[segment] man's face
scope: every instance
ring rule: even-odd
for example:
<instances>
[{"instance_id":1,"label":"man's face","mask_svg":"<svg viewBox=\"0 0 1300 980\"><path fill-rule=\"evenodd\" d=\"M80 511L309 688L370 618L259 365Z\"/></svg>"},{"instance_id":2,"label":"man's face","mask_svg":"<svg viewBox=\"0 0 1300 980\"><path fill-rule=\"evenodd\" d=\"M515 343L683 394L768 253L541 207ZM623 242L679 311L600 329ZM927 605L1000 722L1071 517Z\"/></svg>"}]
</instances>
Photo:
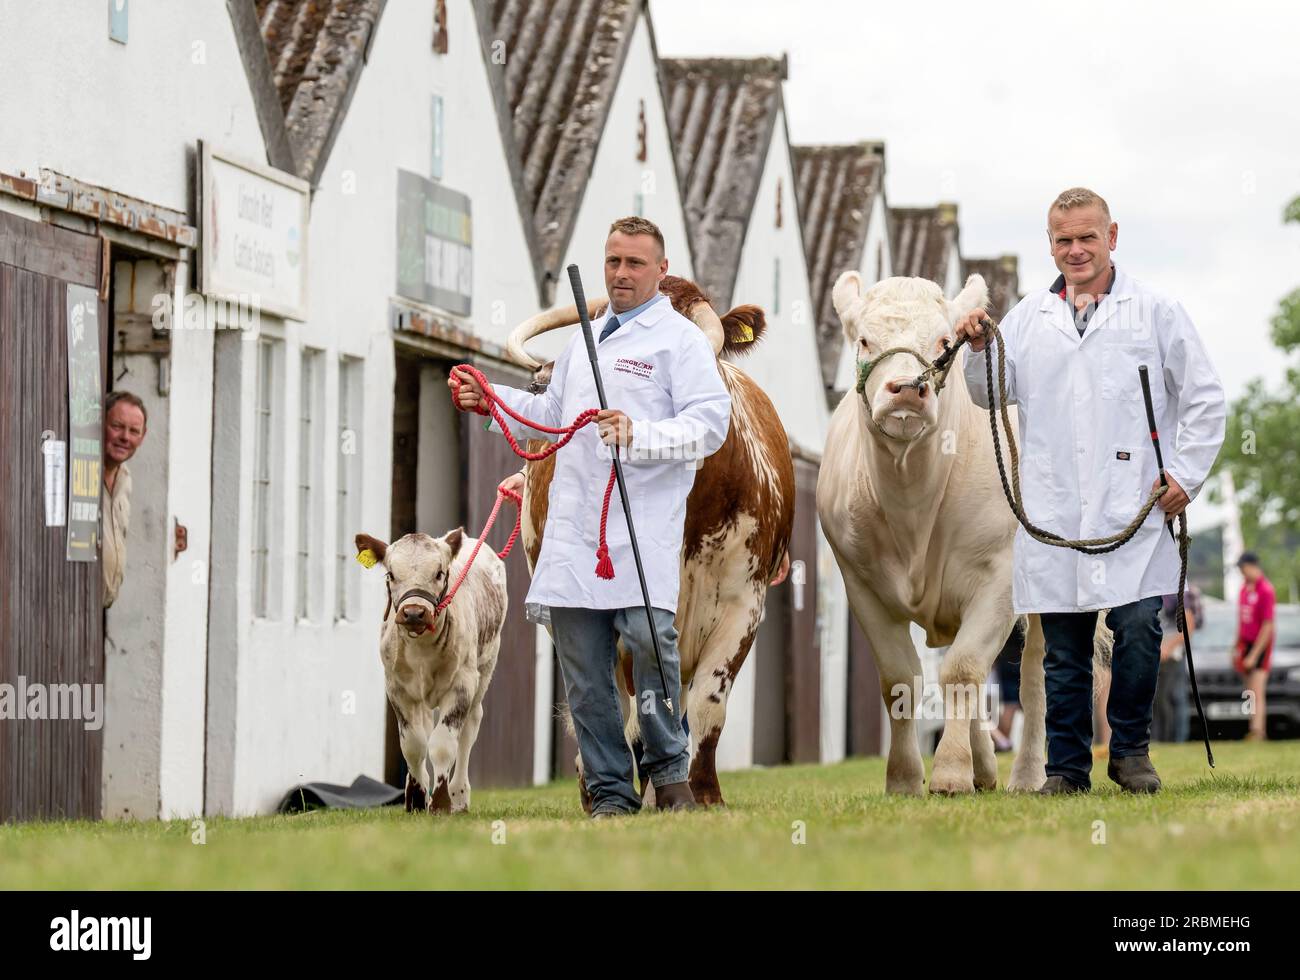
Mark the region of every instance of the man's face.
<instances>
[{"instance_id":1,"label":"man's face","mask_svg":"<svg viewBox=\"0 0 1300 980\"><path fill-rule=\"evenodd\" d=\"M1259 566L1249 562L1241 565L1240 568L1244 578L1248 583L1253 584L1261 577L1261 570Z\"/></svg>"},{"instance_id":2,"label":"man's face","mask_svg":"<svg viewBox=\"0 0 1300 980\"><path fill-rule=\"evenodd\" d=\"M145 437L145 420L143 412L136 406L124 401L118 401L108 412L105 422L105 454L112 466L120 465L132 457Z\"/></svg>"},{"instance_id":3,"label":"man's face","mask_svg":"<svg viewBox=\"0 0 1300 980\"><path fill-rule=\"evenodd\" d=\"M605 254L605 277L607 293L614 311L619 313L636 308L651 299L658 291L660 283L667 272L668 263L655 238L647 234L628 235L615 230L607 240Z\"/></svg>"},{"instance_id":4,"label":"man's face","mask_svg":"<svg viewBox=\"0 0 1300 980\"><path fill-rule=\"evenodd\" d=\"M1118 225L1113 222L1107 223L1105 212L1098 205L1087 205L1067 209L1053 208L1049 216L1048 232L1054 262L1068 284L1074 286L1092 284L1106 273L1111 263L1110 256L1116 245Z\"/></svg>"}]
</instances>

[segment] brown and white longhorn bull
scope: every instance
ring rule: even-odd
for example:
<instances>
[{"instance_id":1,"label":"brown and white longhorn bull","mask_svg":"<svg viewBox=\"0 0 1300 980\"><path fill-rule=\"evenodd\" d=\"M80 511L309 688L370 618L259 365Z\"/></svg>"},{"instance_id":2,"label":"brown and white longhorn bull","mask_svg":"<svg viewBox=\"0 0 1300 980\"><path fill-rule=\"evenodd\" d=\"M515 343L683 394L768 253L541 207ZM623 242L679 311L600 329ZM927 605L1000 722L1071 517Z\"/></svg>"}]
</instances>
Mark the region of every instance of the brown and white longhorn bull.
<instances>
[{"instance_id":1,"label":"brown and white longhorn bull","mask_svg":"<svg viewBox=\"0 0 1300 980\"><path fill-rule=\"evenodd\" d=\"M721 355L743 355L761 336L766 323L762 309L745 304L719 318L698 286L689 280L666 275L659 290L670 298L675 310L698 325L710 340L731 399L730 430L721 448L704 460L687 501L680 569L680 592L675 620L692 753L689 781L695 800L702 805L723 804L716 768L716 747L724 725L728 696L756 636L768 584L784 577L793 522L795 491L793 462L785 429L770 399L741 369ZM527 464L521 536L531 571L540 555L555 457ZM549 383L551 363L542 364L526 352L525 345L539 334L578 323L576 305L548 310L518 325L507 344L514 359L534 369L534 391ZM622 679L625 732L634 747L639 737L632 691L631 658L619 643L617 675ZM588 300L590 318L597 323L608 302L602 297ZM584 808L589 808L579 757L576 762Z\"/></svg>"}]
</instances>

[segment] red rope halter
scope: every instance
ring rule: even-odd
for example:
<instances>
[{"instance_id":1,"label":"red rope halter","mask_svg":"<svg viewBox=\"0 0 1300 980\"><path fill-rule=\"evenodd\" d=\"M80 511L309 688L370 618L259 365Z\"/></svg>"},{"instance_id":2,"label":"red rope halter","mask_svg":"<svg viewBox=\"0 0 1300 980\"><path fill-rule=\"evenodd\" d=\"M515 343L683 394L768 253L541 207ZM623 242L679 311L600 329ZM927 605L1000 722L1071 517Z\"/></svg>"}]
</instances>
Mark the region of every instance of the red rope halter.
<instances>
[{"instance_id":1,"label":"red rope halter","mask_svg":"<svg viewBox=\"0 0 1300 980\"><path fill-rule=\"evenodd\" d=\"M468 574L477 554L496 520L502 504L507 497L513 501L517 508L517 517L515 526L504 548L496 554L503 560L508 556L521 531L522 496L512 491L498 486L496 502L474 548L455 582L434 609L434 616L438 615L449 605Z\"/></svg>"},{"instance_id":2,"label":"red rope halter","mask_svg":"<svg viewBox=\"0 0 1300 980\"><path fill-rule=\"evenodd\" d=\"M482 390L486 407L482 403L471 410L478 414L492 417L502 430L511 448L519 457L534 461L548 458L569 442L579 429L595 420L599 410L594 408L585 409L568 426L552 427L539 424L517 413L497 397L490 383L481 371L471 365L461 364L452 368L450 379L453 390L453 403L459 411L471 411L459 405L460 382L456 373L462 371L474 378ZM607 519L616 478L615 467L612 463L602 502L595 574L601 579L613 579L615 575L606 540ZM520 446L502 417L502 411L521 424L545 433L563 436L537 453L530 452Z\"/></svg>"}]
</instances>

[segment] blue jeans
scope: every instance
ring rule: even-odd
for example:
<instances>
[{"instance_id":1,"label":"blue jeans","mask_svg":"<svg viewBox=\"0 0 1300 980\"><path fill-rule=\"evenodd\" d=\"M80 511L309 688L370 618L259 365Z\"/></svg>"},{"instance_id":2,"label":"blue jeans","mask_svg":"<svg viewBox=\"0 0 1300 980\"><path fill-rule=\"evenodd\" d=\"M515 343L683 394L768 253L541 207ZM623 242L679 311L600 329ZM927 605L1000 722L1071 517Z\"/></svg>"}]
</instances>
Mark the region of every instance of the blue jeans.
<instances>
[{"instance_id":1,"label":"blue jeans","mask_svg":"<svg viewBox=\"0 0 1300 980\"><path fill-rule=\"evenodd\" d=\"M1090 787L1093 683L1092 668L1096 611L1077 613L1043 613L1041 617L1046 649L1045 661L1046 727L1048 746L1047 775L1061 775L1078 786ZM1162 633L1159 623L1161 599L1157 596L1114 607L1107 613L1106 624L1114 633L1111 687L1107 707L1107 719L1111 729L1110 757L1115 758L1148 754Z\"/></svg>"},{"instance_id":2,"label":"blue jeans","mask_svg":"<svg viewBox=\"0 0 1300 980\"><path fill-rule=\"evenodd\" d=\"M664 674L674 709L670 715L666 705L644 607L603 610L550 607L551 626L582 759L585 785L591 797L593 815L602 811L637 812L642 804L633 784L633 756L625 737L620 699L624 696L615 682L616 633L632 656L636 708L643 751L638 764L656 787L687 780L689 768L689 740L683 727L684 707L681 696L680 670L674 612L653 608Z\"/></svg>"}]
</instances>

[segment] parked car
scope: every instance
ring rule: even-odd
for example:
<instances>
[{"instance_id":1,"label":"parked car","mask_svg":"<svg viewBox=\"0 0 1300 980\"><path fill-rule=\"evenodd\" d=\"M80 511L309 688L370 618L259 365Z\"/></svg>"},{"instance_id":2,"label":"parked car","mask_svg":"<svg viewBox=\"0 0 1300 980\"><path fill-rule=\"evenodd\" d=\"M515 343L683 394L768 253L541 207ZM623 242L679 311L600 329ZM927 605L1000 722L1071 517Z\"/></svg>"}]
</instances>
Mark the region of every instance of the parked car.
<instances>
[{"instance_id":1,"label":"parked car","mask_svg":"<svg viewBox=\"0 0 1300 980\"><path fill-rule=\"evenodd\" d=\"M1232 668L1237 628L1236 603L1206 597L1203 623L1198 624L1192 638L1196 676L1212 739L1243 737L1249 727L1243 698L1244 678ZM1279 603L1276 607L1276 633L1269 677L1266 689L1266 729L1269 738L1300 737L1300 605ZM1192 704L1190 737L1195 741L1203 738L1200 723Z\"/></svg>"}]
</instances>

